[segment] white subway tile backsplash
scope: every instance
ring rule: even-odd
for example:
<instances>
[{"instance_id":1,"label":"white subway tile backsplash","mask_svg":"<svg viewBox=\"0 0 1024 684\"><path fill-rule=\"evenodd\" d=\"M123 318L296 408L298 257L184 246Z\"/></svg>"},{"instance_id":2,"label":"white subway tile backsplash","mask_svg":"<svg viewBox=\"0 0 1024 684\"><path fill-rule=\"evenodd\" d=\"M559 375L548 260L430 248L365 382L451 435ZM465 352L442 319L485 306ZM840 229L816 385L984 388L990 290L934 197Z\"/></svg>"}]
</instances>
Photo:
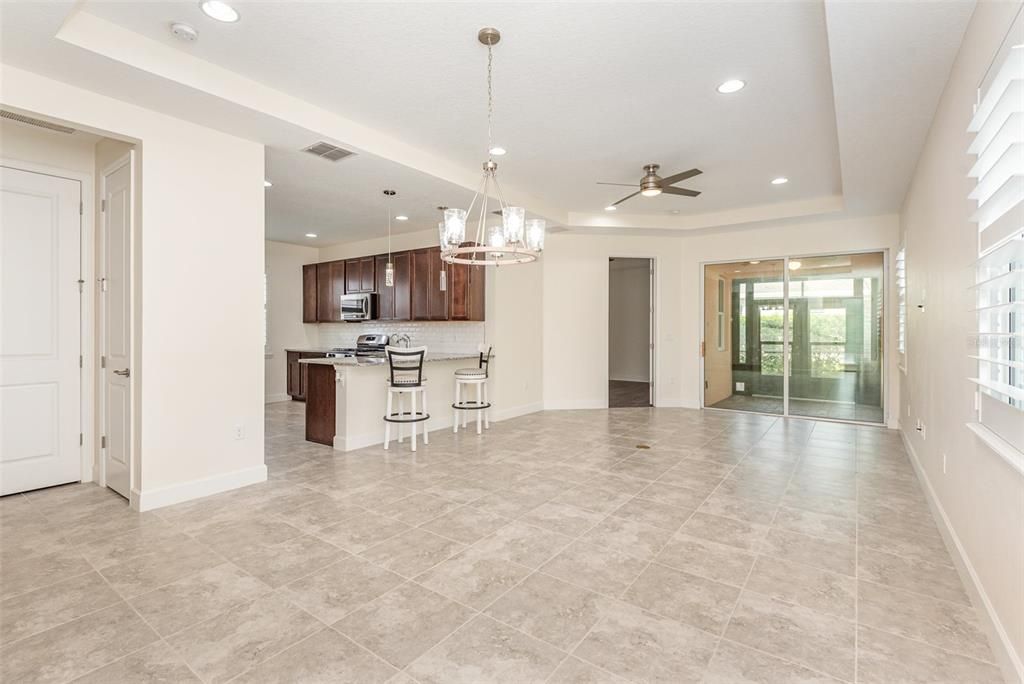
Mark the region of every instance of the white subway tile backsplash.
<instances>
[{"instance_id":1,"label":"white subway tile backsplash","mask_svg":"<svg viewBox=\"0 0 1024 684\"><path fill-rule=\"evenodd\" d=\"M481 322L434 322L412 321L372 321L361 323L319 323L319 342L321 347L350 347L355 345L357 337L362 334L377 333L391 334L402 333L409 335L413 346L426 345L430 351L475 353L480 345L485 341L485 324Z\"/></svg>"}]
</instances>

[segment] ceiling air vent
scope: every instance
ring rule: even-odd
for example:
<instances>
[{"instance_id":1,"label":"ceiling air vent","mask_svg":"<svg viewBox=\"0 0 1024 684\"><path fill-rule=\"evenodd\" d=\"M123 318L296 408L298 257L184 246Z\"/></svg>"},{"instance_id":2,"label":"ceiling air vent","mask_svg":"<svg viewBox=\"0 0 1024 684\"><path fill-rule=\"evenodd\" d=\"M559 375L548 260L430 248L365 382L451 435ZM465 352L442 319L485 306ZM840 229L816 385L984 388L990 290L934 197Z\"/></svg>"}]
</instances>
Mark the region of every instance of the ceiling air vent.
<instances>
[{"instance_id":1,"label":"ceiling air vent","mask_svg":"<svg viewBox=\"0 0 1024 684\"><path fill-rule=\"evenodd\" d=\"M0 118L14 121L25 124L31 125L66 134L71 134L75 132L75 129L69 127L30 117L6 110L0 110Z\"/></svg>"},{"instance_id":2,"label":"ceiling air vent","mask_svg":"<svg viewBox=\"0 0 1024 684\"><path fill-rule=\"evenodd\" d=\"M304 151L330 161L335 162L355 154L355 153L329 143L321 141L308 147L303 150Z\"/></svg>"}]
</instances>

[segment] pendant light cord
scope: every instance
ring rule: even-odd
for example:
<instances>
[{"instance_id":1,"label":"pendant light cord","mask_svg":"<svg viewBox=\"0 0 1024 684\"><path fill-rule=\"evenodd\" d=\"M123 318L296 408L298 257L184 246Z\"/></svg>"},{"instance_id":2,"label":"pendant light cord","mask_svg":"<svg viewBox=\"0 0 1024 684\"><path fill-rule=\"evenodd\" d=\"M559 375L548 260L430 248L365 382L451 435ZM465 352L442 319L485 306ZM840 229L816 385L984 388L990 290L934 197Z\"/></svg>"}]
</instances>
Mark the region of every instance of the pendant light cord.
<instances>
[{"instance_id":1,"label":"pendant light cord","mask_svg":"<svg viewBox=\"0 0 1024 684\"><path fill-rule=\"evenodd\" d=\"M493 100L492 80L493 64L493 53L492 46L488 44L487 49L488 53L487 68L487 105L488 125L487 129L488 133L488 145L487 149L488 159L491 159L492 139Z\"/></svg>"}]
</instances>

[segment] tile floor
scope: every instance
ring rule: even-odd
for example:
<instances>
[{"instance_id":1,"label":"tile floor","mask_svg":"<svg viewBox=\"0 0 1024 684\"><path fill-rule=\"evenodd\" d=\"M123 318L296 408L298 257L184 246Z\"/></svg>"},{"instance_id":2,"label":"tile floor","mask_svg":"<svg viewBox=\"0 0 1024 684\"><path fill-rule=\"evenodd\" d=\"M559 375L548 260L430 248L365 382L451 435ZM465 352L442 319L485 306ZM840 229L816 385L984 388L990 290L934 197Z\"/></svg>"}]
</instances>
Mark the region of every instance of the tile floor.
<instances>
[{"instance_id":1,"label":"tile floor","mask_svg":"<svg viewBox=\"0 0 1024 684\"><path fill-rule=\"evenodd\" d=\"M93 485L73 485L0 499L0 680L7 682L391 682L395 683L774 682L999 682L1003 680L896 434L880 429L678 409L548 412L495 424L488 434L438 432L415 456L404 448L340 453L302 441L302 404L286 403L267 407L267 483L140 515L129 512L118 497Z\"/></svg>"},{"instance_id":2,"label":"tile floor","mask_svg":"<svg viewBox=\"0 0 1024 684\"><path fill-rule=\"evenodd\" d=\"M609 380L609 407L614 408L637 407L650 407L650 387L648 383L640 382Z\"/></svg>"},{"instance_id":3,"label":"tile floor","mask_svg":"<svg viewBox=\"0 0 1024 684\"><path fill-rule=\"evenodd\" d=\"M882 407L857 404L815 400L790 397L790 415L831 420L845 420L880 423L885 422ZM710 408L760 412L765 413L782 414L784 410L782 397L732 395L710 406Z\"/></svg>"}]
</instances>

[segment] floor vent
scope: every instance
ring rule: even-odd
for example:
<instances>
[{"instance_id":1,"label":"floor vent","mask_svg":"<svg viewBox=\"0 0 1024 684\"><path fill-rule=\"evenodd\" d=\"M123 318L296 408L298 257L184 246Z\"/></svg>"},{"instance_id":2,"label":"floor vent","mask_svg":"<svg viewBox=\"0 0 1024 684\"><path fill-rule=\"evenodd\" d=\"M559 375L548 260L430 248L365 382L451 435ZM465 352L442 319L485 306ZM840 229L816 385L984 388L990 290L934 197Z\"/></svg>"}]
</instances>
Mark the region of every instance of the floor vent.
<instances>
[{"instance_id":1,"label":"floor vent","mask_svg":"<svg viewBox=\"0 0 1024 684\"><path fill-rule=\"evenodd\" d=\"M326 142L322 141L305 148L303 151L333 162L337 162L356 153L342 148Z\"/></svg>"},{"instance_id":2,"label":"floor vent","mask_svg":"<svg viewBox=\"0 0 1024 684\"><path fill-rule=\"evenodd\" d=\"M76 130L69 127L30 117L6 110L0 110L0 118L38 127L66 134L73 134Z\"/></svg>"}]
</instances>

